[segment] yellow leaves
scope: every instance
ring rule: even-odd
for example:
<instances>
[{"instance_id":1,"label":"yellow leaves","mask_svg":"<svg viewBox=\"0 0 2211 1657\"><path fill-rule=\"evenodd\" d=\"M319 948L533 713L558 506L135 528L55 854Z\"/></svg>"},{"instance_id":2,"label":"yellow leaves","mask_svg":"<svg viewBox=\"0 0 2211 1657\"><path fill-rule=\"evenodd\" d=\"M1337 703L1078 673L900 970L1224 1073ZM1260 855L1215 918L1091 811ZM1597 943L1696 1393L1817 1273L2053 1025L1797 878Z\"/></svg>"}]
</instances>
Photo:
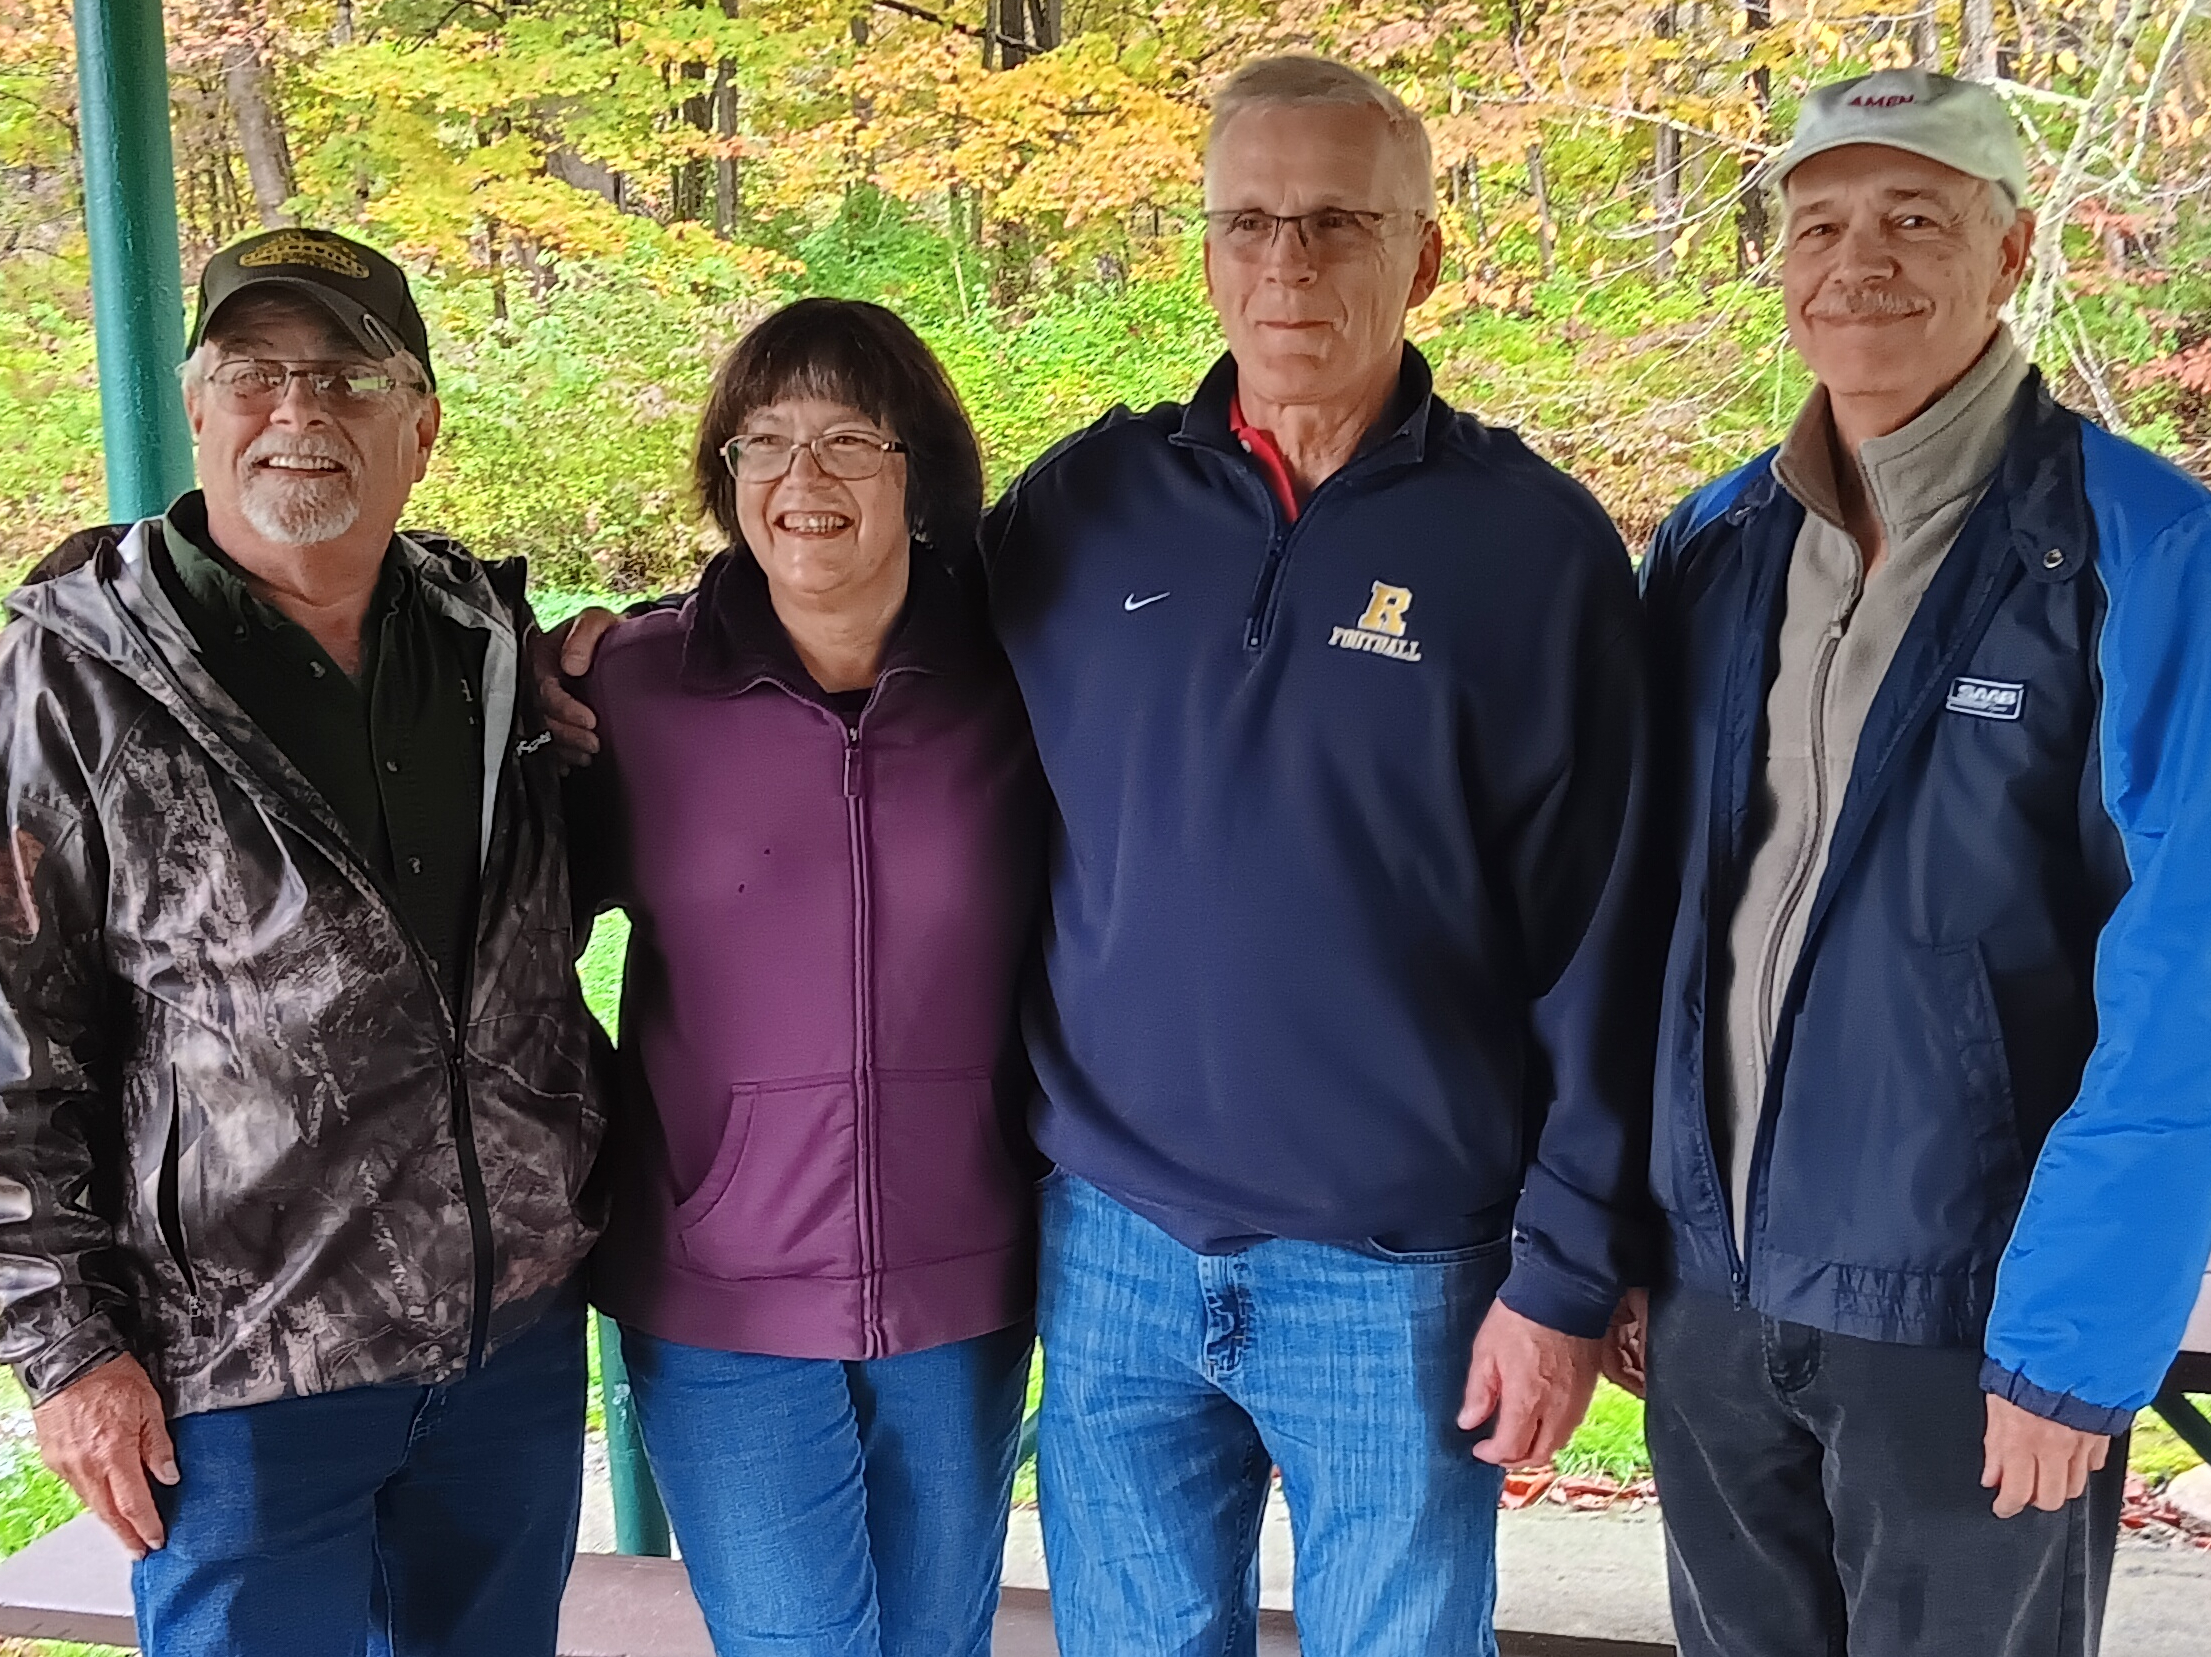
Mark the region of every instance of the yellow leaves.
<instances>
[{"instance_id":1,"label":"yellow leaves","mask_svg":"<svg viewBox=\"0 0 2211 1657\"><path fill-rule=\"evenodd\" d=\"M2067 76L2076 76L2081 72L2082 63L2078 54L2069 47L2056 53L2055 61L2059 70Z\"/></svg>"}]
</instances>

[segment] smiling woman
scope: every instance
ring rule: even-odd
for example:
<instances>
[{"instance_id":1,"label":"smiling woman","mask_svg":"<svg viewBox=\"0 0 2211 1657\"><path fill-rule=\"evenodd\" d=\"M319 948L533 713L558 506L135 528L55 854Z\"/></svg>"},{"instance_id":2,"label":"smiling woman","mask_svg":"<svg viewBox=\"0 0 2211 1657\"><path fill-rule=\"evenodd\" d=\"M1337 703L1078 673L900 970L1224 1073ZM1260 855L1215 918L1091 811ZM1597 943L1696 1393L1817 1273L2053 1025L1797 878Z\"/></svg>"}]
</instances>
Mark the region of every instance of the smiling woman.
<instances>
[{"instance_id":1,"label":"smiling woman","mask_svg":"<svg viewBox=\"0 0 2211 1657\"><path fill-rule=\"evenodd\" d=\"M630 915L621 1037L626 1099L613 1216L593 1269L594 1299L616 1319L646 1446L701 1604L723 1650L756 1649L741 1638L907 1650L977 1657L988 1649L1031 1343L1032 1219L1019 1070L1002 1070L1041 876L1042 784L1016 690L970 577L982 478L973 432L943 370L903 322L874 305L809 299L764 321L721 365L694 451L699 494L731 541L681 610L663 607L615 627L577 688L595 709L601 758L571 781L572 864L581 901Z\"/></svg>"}]
</instances>

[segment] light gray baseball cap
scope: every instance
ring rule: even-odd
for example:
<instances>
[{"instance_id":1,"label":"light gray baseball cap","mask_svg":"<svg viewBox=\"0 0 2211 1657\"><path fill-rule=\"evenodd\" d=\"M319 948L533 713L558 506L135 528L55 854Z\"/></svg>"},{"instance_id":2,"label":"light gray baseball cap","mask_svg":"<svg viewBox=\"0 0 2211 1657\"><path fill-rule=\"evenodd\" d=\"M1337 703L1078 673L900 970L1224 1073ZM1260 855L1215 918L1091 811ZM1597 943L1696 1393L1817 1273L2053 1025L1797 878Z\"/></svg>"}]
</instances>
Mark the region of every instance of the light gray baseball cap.
<instances>
[{"instance_id":1,"label":"light gray baseball cap","mask_svg":"<svg viewBox=\"0 0 2211 1657\"><path fill-rule=\"evenodd\" d=\"M1897 148L2002 186L2015 206L2024 207L2028 182L2026 162L2014 122L1999 98L1987 86L1916 68L1884 70L1817 88L1804 99L1794 140L1773 167L1769 177L1778 187L1797 166L1817 155L1849 145L1868 144Z\"/></svg>"}]
</instances>

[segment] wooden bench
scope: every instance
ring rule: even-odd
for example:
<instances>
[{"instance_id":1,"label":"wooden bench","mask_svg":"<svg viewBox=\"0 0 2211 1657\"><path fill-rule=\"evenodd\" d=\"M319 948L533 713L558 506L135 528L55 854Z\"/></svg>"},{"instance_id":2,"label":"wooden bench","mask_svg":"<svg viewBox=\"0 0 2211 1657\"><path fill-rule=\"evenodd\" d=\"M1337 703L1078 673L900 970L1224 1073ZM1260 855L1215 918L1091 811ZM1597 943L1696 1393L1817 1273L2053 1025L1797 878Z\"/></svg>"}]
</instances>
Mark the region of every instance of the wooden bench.
<instances>
[{"instance_id":1,"label":"wooden bench","mask_svg":"<svg viewBox=\"0 0 2211 1657\"><path fill-rule=\"evenodd\" d=\"M128 1648L136 1646L127 1555L98 1522L84 1515L0 1564L0 1638L52 1639ZM561 1611L559 1657L714 1657L680 1561L585 1553L577 1558ZM1010 1587L1004 1591L993 1644L995 1657L1056 1657L1047 1592ZM1540 1633L1500 1632L1505 1657L1671 1657L1672 1647L1579 1639ZM1259 1657L1293 1657L1298 1648L1293 1621L1287 1612L1262 1611Z\"/></svg>"}]
</instances>

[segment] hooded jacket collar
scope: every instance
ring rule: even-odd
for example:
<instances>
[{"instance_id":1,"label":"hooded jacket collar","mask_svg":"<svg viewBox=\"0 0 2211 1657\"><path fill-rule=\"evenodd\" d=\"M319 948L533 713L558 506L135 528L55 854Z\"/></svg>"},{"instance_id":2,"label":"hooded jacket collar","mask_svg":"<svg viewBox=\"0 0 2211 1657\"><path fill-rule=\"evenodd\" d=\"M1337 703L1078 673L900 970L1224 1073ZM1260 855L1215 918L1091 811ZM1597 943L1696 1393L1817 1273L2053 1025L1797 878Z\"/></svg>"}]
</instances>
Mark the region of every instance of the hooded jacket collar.
<instances>
[{"instance_id":1,"label":"hooded jacket collar","mask_svg":"<svg viewBox=\"0 0 2211 1657\"><path fill-rule=\"evenodd\" d=\"M682 612L685 631L679 681L684 691L704 695L736 695L761 682L772 683L805 701L823 703L826 696L800 660L775 612L764 573L749 550L740 545L725 550L710 561ZM975 598L931 545L916 540L909 547L910 573L907 603L889 638L878 678L903 669L945 673L967 667L990 647Z\"/></svg>"},{"instance_id":2,"label":"hooded jacket collar","mask_svg":"<svg viewBox=\"0 0 2211 1657\"><path fill-rule=\"evenodd\" d=\"M86 562L64 573L19 587L6 600L8 609L121 671L174 713L210 748L226 748L243 758L252 773L279 780L287 802L305 811L342 843L343 831L317 793L200 663L196 642L147 564L150 539L166 534L165 519L156 517L133 524L119 540L105 540ZM501 789L497 786L514 716L520 641L513 616L478 561L456 550L442 550L402 534L393 539L391 557L419 586L425 600L460 624L485 630L484 689L484 783L479 825L479 858L487 857Z\"/></svg>"}]
</instances>

